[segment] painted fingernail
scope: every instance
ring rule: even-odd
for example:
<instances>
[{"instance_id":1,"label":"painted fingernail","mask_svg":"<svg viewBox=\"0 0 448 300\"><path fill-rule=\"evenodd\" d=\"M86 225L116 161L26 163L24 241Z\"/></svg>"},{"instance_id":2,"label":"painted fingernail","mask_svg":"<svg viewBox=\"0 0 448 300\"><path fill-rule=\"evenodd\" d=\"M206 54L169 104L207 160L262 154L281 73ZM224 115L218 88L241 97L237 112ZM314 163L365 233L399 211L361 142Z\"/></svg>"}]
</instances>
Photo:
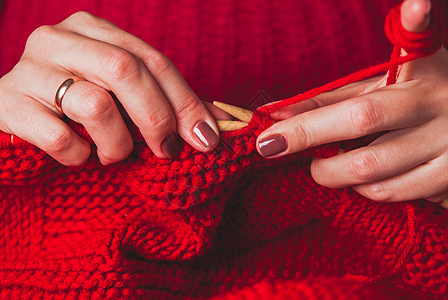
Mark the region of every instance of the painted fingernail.
<instances>
[{"instance_id":1,"label":"painted fingernail","mask_svg":"<svg viewBox=\"0 0 448 300\"><path fill-rule=\"evenodd\" d=\"M198 140L207 148L213 146L218 143L219 139L219 138L213 129L204 121L201 121L197 123L193 129L193 131Z\"/></svg>"},{"instance_id":2,"label":"painted fingernail","mask_svg":"<svg viewBox=\"0 0 448 300\"><path fill-rule=\"evenodd\" d=\"M167 157L169 158L173 158L178 157L182 149L182 141L179 135L175 132L173 132L165 138L161 145L162 150Z\"/></svg>"},{"instance_id":3,"label":"painted fingernail","mask_svg":"<svg viewBox=\"0 0 448 300\"><path fill-rule=\"evenodd\" d=\"M263 157L267 157L275 155L280 153L286 150L287 148L287 141L285 137L283 135L279 134L275 134L275 135L270 136L261 140L258 144L260 152L260 153Z\"/></svg>"}]
</instances>

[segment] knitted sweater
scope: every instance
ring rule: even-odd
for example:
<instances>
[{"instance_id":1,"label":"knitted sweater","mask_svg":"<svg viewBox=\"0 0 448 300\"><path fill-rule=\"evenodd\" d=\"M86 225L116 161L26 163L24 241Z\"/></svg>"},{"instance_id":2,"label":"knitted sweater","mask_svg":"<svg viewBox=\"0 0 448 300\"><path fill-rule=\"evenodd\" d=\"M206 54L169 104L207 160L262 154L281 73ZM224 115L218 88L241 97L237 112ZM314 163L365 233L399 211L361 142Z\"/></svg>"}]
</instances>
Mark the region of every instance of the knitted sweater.
<instances>
[{"instance_id":1,"label":"knitted sweater","mask_svg":"<svg viewBox=\"0 0 448 300\"><path fill-rule=\"evenodd\" d=\"M311 157L335 155L338 147L348 148L368 142L364 140L322 147L280 159L265 161L254 152L255 137L267 124L265 119L255 116L248 129L222 135L220 146L210 153L203 154L185 145L179 160L158 159L150 152L136 128L130 128L137 144L131 156L123 162L106 167L101 166L94 153L85 165L78 167L64 167L35 147L19 139L12 146L6 134L0 134L0 298L148 298L283 299L287 297L305 299L348 299L445 298L448 294L448 212L432 204L422 201L388 204L369 201L350 189L330 189L317 185L310 176L309 165ZM385 14L394 3L384 0L372 2L315 0L271 2L265 1L207 1L185 0L180 3L137 0L131 2L79 0L75 2L6 0L0 30L0 73L7 73L19 58L28 34L38 25L58 22L77 10L87 10L114 22L167 54L203 100L218 99L252 108L269 100L285 98L370 65L387 60L391 49L382 30ZM90 140L81 126L68 121L75 130Z\"/></svg>"}]
</instances>

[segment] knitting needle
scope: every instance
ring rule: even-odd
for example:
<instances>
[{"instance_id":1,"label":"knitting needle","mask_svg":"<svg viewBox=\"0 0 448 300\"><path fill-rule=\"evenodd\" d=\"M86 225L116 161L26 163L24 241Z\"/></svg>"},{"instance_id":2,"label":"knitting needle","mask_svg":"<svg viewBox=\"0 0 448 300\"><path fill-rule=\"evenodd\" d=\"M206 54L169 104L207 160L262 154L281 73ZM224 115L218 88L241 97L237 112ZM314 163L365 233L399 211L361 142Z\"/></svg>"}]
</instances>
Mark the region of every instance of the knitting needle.
<instances>
[{"instance_id":1,"label":"knitting needle","mask_svg":"<svg viewBox=\"0 0 448 300\"><path fill-rule=\"evenodd\" d=\"M217 123L218 128L221 132L228 131L232 131L240 129L248 125L248 123L240 121L219 120L216 120L216 125Z\"/></svg>"},{"instance_id":2,"label":"knitting needle","mask_svg":"<svg viewBox=\"0 0 448 300\"><path fill-rule=\"evenodd\" d=\"M248 125L248 123L251 119L253 115L252 111L235 106L228 104L216 101L214 101L213 104L214 105L232 116L236 118L241 121L217 120L216 121L218 128L221 132L238 130ZM341 147L336 154L339 155L345 153L345 149L344 151ZM448 200L446 200L441 205L448 209Z\"/></svg>"},{"instance_id":3,"label":"knitting needle","mask_svg":"<svg viewBox=\"0 0 448 300\"><path fill-rule=\"evenodd\" d=\"M214 105L241 121L244 122L248 123L251 119L253 115L253 112L249 110L224 103L216 101L214 101L213 104Z\"/></svg>"},{"instance_id":4,"label":"knitting needle","mask_svg":"<svg viewBox=\"0 0 448 300\"><path fill-rule=\"evenodd\" d=\"M253 116L253 112L249 110L228 104L216 101L214 101L213 104L214 105L232 116L240 121L217 120L217 124L220 131L231 131L235 130L240 129L246 126Z\"/></svg>"}]
</instances>

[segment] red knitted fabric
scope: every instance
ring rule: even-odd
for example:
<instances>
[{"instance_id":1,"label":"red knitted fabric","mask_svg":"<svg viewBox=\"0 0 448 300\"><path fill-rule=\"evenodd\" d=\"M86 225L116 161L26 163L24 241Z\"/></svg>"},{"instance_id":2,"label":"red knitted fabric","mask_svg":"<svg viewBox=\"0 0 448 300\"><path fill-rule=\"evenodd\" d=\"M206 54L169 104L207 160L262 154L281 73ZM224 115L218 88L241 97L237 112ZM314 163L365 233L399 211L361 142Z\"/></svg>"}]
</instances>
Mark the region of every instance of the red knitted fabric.
<instances>
[{"instance_id":1,"label":"red knitted fabric","mask_svg":"<svg viewBox=\"0 0 448 300\"><path fill-rule=\"evenodd\" d=\"M328 189L317 185L309 175L310 156L333 156L340 145L329 145L277 160L265 161L255 153L255 137L271 123L265 113L331 88L391 67L406 60L429 54L439 45L427 36L415 57L393 58L391 62L362 71L338 81L257 111L247 129L222 135L221 144L211 153L203 154L186 145L180 158L175 160L158 159L148 149L135 129L133 133L137 142L134 152L126 161L103 168L94 155L84 166L68 168L60 165L34 146L19 140L12 146L6 133L0 135L0 225L1 230L0 279L0 298L153 298L282 299L286 298L325 299L418 299L445 298L448 293L448 212L427 202L383 204L369 201L350 189ZM219 63L212 86L226 86L231 80L237 88L229 92L214 91L223 97L236 92L240 97L253 96L252 84L235 73L237 62L247 67L257 60L264 61L254 70L249 68L243 75L264 73L262 67L274 65L279 61L294 62L298 46L288 49L276 41L265 42L280 48L242 50L243 55L254 52L250 59L235 55L242 60L224 67L236 46L225 49L213 39L208 39L212 44L198 51L210 52L211 57L175 62L198 89L201 96L213 95L213 91L201 86L210 78L201 80L205 66ZM294 18L290 8L331 10L342 15L356 7L364 22L369 8L355 1L339 2L303 1L302 8L284 4L260 4L256 1L222 5L221 20L215 16L204 18L208 21L230 25L224 17L245 18L246 22L267 22L270 28L278 25L271 17L281 17L291 31L298 30L300 21ZM167 4L147 3L154 19L162 10L175 25L184 17L194 20L200 10L213 11L222 4L193 2L185 12ZM286 73L299 78L273 78L283 70L267 69L265 75L273 95L290 94L298 80L305 80L301 70L291 70ZM1 39L26 36L26 26L4 29L14 15L8 11L26 4L32 12L33 2L16 0L6 3ZM322 82L315 78L333 79L341 75L328 64L309 73L313 81L300 86L308 88ZM114 0L106 4L80 1L92 9L112 16L128 5ZM18 54L7 45L1 63L5 73ZM197 28L173 33L176 37L202 31L212 35L212 29L196 24ZM261 36L284 41L292 38L280 30L271 35L255 34L254 39ZM67 13L75 8L49 1L54 10L65 9ZM171 36L167 34L159 39L162 51L170 42ZM366 44L376 63L382 58L370 44ZM190 41L180 40L179 50L191 48ZM81 126L70 123L80 134L89 139ZM352 55L354 66L361 67L363 52L356 63L356 55ZM269 51L288 54L263 62L273 54ZM332 14L328 13L316 22L330 22ZM437 36L437 23L432 23L434 31L422 35ZM221 29L220 34L227 39L231 30ZM378 1L379 7L390 8L390 3ZM139 11L143 2L135 1L134 10ZM284 80L286 88L273 85ZM198 55L196 51L190 51L185 57ZM318 51L311 46L304 53ZM200 36L193 40L200 47ZM187 63L202 61L195 67ZM105 9L113 2L117 7ZM329 35L332 42L340 38ZM248 90L237 84L247 84ZM255 25L253 30L266 27ZM375 32L364 28L366 34ZM343 71L354 71L346 66Z\"/></svg>"}]
</instances>

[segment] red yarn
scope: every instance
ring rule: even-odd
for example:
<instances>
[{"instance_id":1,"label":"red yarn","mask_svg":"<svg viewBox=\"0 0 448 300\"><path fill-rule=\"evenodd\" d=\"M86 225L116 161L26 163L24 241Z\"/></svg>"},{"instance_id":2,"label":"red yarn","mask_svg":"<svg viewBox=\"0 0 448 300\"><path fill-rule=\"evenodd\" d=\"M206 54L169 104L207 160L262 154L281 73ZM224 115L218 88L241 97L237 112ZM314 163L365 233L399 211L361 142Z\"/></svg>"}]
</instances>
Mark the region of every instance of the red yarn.
<instances>
[{"instance_id":1,"label":"red yarn","mask_svg":"<svg viewBox=\"0 0 448 300\"><path fill-rule=\"evenodd\" d=\"M11 145L8 134L0 134L0 227L4 230L1 238L0 299L24 298L97 298L150 298L283 299L287 298L322 299L444 299L448 293L448 211L423 201L408 203L375 203L364 198L350 189L330 189L317 185L311 177L309 168L310 158L315 156L324 157L335 155L340 145L325 145L282 159L265 161L255 151L256 136L271 124L268 113L334 88L387 70L422 55L428 55L437 49L429 35L418 50L403 57L392 58L390 62L371 67L305 93L257 110L247 127L239 131L223 134L221 144L211 153L201 153L186 144L179 160L159 159L147 148L136 127L130 128L137 143L134 152L127 160L108 167L102 167L93 155L83 167L63 167L37 148L19 139ZM81 125L66 120L74 130L91 142L90 137ZM397 47L410 48L400 40ZM395 23L394 10L388 22ZM438 34L433 21L434 36ZM352 142L358 146L365 141Z\"/></svg>"},{"instance_id":2,"label":"red yarn","mask_svg":"<svg viewBox=\"0 0 448 300\"><path fill-rule=\"evenodd\" d=\"M347 277L352 279L356 279L362 282L369 283L375 283L380 281L385 280L393 276L402 271L406 264L412 251L415 246L416 236L416 222L415 209L411 204L407 204L406 208L407 212L407 221L408 231L406 241L406 246L398 259L394 267L389 271L384 274L371 276L359 275L347 275Z\"/></svg>"},{"instance_id":3,"label":"red yarn","mask_svg":"<svg viewBox=\"0 0 448 300\"><path fill-rule=\"evenodd\" d=\"M435 53L442 45L442 39L440 21L440 17L435 14L433 8L431 18L431 23L428 29L422 33L416 33L410 32L404 29L401 23L400 14L400 6L398 6L391 10L386 20L385 31L389 39L394 45L394 49L391 58L391 63L387 80L387 85L393 84L396 82L399 63L397 61L401 54L402 49L409 53L405 56L410 60L414 60L421 57Z\"/></svg>"},{"instance_id":4,"label":"red yarn","mask_svg":"<svg viewBox=\"0 0 448 300\"><path fill-rule=\"evenodd\" d=\"M325 85L274 104L260 108L259 111L263 113L270 113L292 104L307 100L320 94L372 76L381 72L389 71L387 82L388 86L396 82L397 70L398 66L404 63L435 53L442 45L442 39L440 25L440 18L437 14L433 13L431 17L431 22L427 30L422 33L413 33L405 30L401 24L400 13L401 4L390 10L386 20L385 31L389 39L394 45L394 49L389 62L369 67ZM407 50L407 55L401 57L401 49Z\"/></svg>"}]
</instances>

